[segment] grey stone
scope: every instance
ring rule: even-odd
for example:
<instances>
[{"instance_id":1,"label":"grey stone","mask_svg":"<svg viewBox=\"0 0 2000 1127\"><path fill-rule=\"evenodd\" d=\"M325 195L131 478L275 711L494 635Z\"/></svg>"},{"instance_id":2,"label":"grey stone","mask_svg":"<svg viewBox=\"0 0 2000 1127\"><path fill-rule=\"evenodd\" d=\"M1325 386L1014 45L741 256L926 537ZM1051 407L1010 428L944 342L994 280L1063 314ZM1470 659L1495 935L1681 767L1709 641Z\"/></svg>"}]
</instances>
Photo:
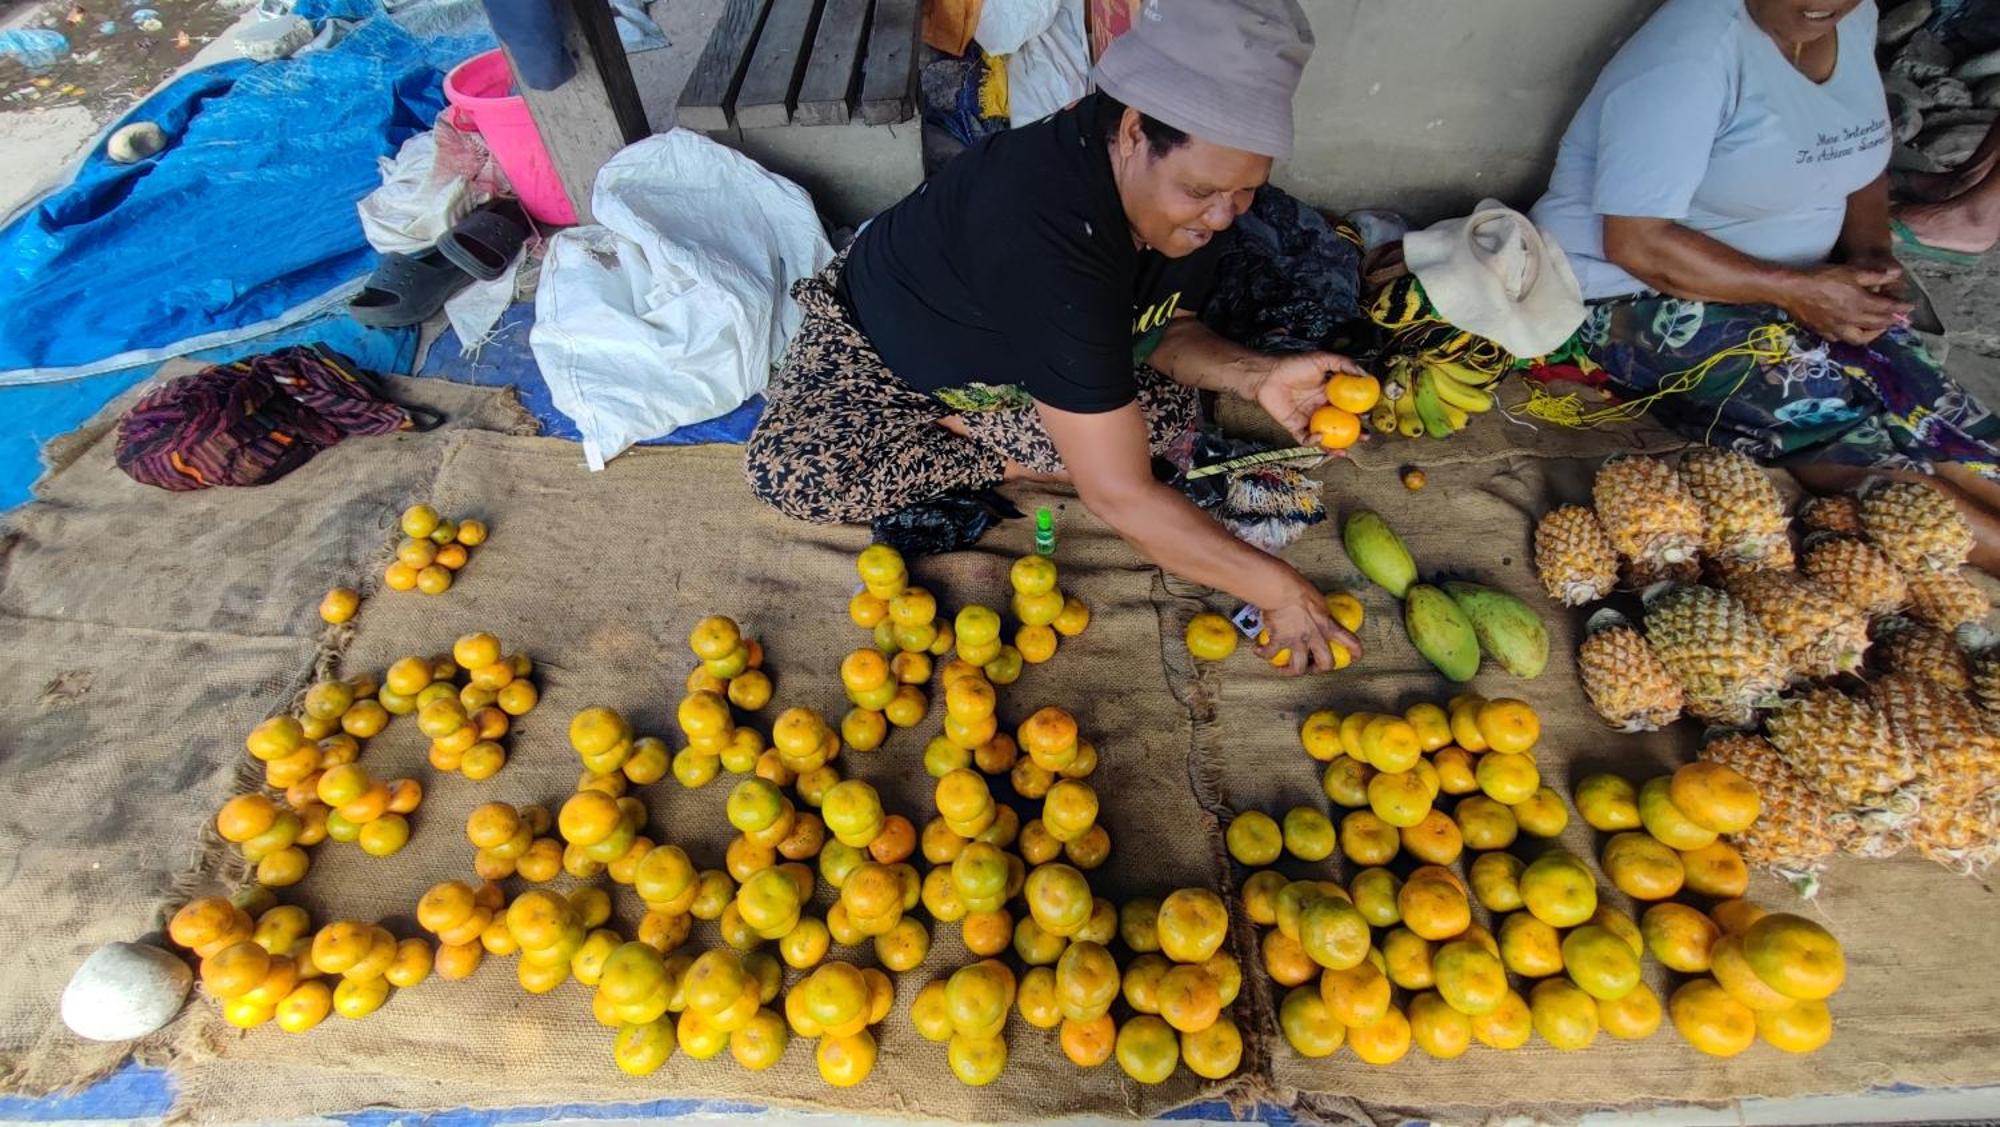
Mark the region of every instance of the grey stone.
<instances>
[{"instance_id":1,"label":"grey stone","mask_svg":"<svg viewBox=\"0 0 2000 1127\"><path fill-rule=\"evenodd\" d=\"M1976 126L1982 128L1989 126L2000 114L1993 109L1983 108L1961 108L1963 109L1934 110L1925 114L1925 131L1927 132L1962 126Z\"/></svg>"},{"instance_id":2,"label":"grey stone","mask_svg":"<svg viewBox=\"0 0 2000 1127\"><path fill-rule=\"evenodd\" d=\"M1928 21L1934 10L1931 0L1908 0L1882 13L1878 23L1878 42L1884 45L1897 44L1914 33Z\"/></svg>"},{"instance_id":3,"label":"grey stone","mask_svg":"<svg viewBox=\"0 0 2000 1127\"><path fill-rule=\"evenodd\" d=\"M1972 106L1972 94L1966 83L1956 78L1945 77L1936 80L1929 84L1927 89L1931 102L1930 108L1939 109L1957 109Z\"/></svg>"},{"instance_id":4,"label":"grey stone","mask_svg":"<svg viewBox=\"0 0 2000 1127\"><path fill-rule=\"evenodd\" d=\"M129 123L114 131L106 142L107 157L115 163L126 164L134 163L156 154L167 145L165 134L157 124L149 121Z\"/></svg>"},{"instance_id":5,"label":"grey stone","mask_svg":"<svg viewBox=\"0 0 2000 1127\"><path fill-rule=\"evenodd\" d=\"M2000 48L1966 58L1953 69L1954 76L1969 82L2000 76Z\"/></svg>"},{"instance_id":6,"label":"grey stone","mask_svg":"<svg viewBox=\"0 0 2000 1127\"><path fill-rule=\"evenodd\" d=\"M1900 50L1890 65L1890 72L1904 75L1920 83L1944 76L1950 72L1953 60L1950 51L1934 33L1925 30L1915 33Z\"/></svg>"},{"instance_id":7,"label":"grey stone","mask_svg":"<svg viewBox=\"0 0 2000 1127\"><path fill-rule=\"evenodd\" d=\"M192 974L185 962L160 948L142 944L112 942L97 949L79 967L63 991L59 1005L62 1018L72 1031L90 1040L109 1042L132 1040L159 1029L175 1016L192 986Z\"/></svg>"},{"instance_id":8,"label":"grey stone","mask_svg":"<svg viewBox=\"0 0 2000 1127\"><path fill-rule=\"evenodd\" d=\"M1924 115L1922 110L1912 103L1891 101L1890 105L1894 138L1900 144L1906 144L1912 141L1922 132L1924 124Z\"/></svg>"},{"instance_id":9,"label":"grey stone","mask_svg":"<svg viewBox=\"0 0 2000 1127\"><path fill-rule=\"evenodd\" d=\"M1919 109L1928 109L1931 103L1929 94L1922 85L1904 75L1891 72L1883 75L1885 93L1892 106L1899 101L1914 106Z\"/></svg>"},{"instance_id":10,"label":"grey stone","mask_svg":"<svg viewBox=\"0 0 2000 1127\"><path fill-rule=\"evenodd\" d=\"M1936 173L1946 171L1919 150L1908 144L1899 144L1892 148L1889 161L1889 168L1893 171L1929 173Z\"/></svg>"},{"instance_id":11,"label":"grey stone","mask_svg":"<svg viewBox=\"0 0 2000 1127\"><path fill-rule=\"evenodd\" d=\"M1973 104L1978 107L2000 109L2000 75L1981 80L1973 92Z\"/></svg>"},{"instance_id":12,"label":"grey stone","mask_svg":"<svg viewBox=\"0 0 2000 1127\"><path fill-rule=\"evenodd\" d=\"M1945 168L1955 168L1969 158L1985 138L1988 127L1982 124L1943 125L1927 129L1918 142L1919 149L1934 162Z\"/></svg>"}]
</instances>

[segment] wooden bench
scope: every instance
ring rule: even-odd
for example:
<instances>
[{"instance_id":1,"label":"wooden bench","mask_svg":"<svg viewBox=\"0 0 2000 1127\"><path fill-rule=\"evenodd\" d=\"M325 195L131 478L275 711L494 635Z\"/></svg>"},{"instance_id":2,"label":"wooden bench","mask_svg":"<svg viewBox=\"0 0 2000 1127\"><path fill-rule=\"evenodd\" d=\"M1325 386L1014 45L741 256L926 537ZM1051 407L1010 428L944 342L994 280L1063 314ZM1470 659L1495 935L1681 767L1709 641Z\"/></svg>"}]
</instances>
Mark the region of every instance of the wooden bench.
<instances>
[{"instance_id":1,"label":"wooden bench","mask_svg":"<svg viewBox=\"0 0 2000 1127\"><path fill-rule=\"evenodd\" d=\"M678 101L678 123L701 131L747 130L786 126L886 125L908 121L914 116L919 42L922 21L921 0L729 0Z\"/></svg>"}]
</instances>

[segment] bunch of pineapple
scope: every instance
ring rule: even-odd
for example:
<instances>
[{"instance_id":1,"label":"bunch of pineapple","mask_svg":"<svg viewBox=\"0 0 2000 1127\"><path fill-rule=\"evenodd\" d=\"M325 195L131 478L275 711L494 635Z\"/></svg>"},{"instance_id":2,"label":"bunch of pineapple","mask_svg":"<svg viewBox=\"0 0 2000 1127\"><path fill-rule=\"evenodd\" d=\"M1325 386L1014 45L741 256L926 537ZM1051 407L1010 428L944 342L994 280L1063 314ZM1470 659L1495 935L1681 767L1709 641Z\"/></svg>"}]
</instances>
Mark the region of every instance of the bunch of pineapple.
<instances>
[{"instance_id":1,"label":"bunch of pineapple","mask_svg":"<svg viewBox=\"0 0 2000 1127\"><path fill-rule=\"evenodd\" d=\"M1640 590L1662 581L1698 583L1705 569L1711 582L1728 588L1763 572L1800 573L1822 591L1871 619L1907 608L1913 618L1948 631L1984 619L1990 601L1964 575L1963 566L1972 546L1972 530L1943 494L1920 483L1885 482L1856 497L1817 498L1799 514L1806 533L1804 558L1796 557L1784 504L1769 477L1750 458L1732 451L1704 447L1683 455L1677 468L1658 458L1626 455L1607 461L1593 484L1593 508L1567 504L1542 517L1535 531L1535 565L1551 599L1576 607L1607 597L1621 586ZM1813 612L1822 619L1830 612L1822 605Z\"/></svg>"},{"instance_id":2,"label":"bunch of pineapple","mask_svg":"<svg viewBox=\"0 0 2000 1127\"><path fill-rule=\"evenodd\" d=\"M1743 454L1706 448L1684 455L1678 469L1655 457L1624 457L1608 462L1593 486L1594 509L1568 505L1545 516L1536 528L1536 566L1552 599L1579 606L1626 587L1648 587L1642 625L1607 609L1593 616L1577 659L1584 686L1601 717L1621 731L1652 730L1684 716L1746 732L1720 738L1706 753L1750 777L1778 800L1740 844L1754 862L1806 874L1835 852L1882 857L1909 847L1960 870L1979 870L2000 859L2000 648L1966 648L1990 608L1986 596L1962 573L1973 536L1946 496L1920 483L1887 483L1856 496L1813 499L1800 512L1805 550L1795 554L1784 504L1766 474ZM1873 650L1880 677L1863 666ZM1851 676L1874 679L1857 689Z\"/></svg>"},{"instance_id":3,"label":"bunch of pineapple","mask_svg":"<svg viewBox=\"0 0 2000 1127\"><path fill-rule=\"evenodd\" d=\"M1720 575L1732 576L1751 571L1789 569L1794 565L1788 518L1775 487L1753 461L1733 451L1700 448L1683 456L1679 468L1650 456L1621 456L1606 462L1592 486L1594 509L1567 505L1543 517L1535 532L1536 567L1551 598L1574 607L1608 596L1619 586L1622 568L1626 587L1643 588L1662 581L1693 582L1700 578L1705 558Z\"/></svg>"}]
</instances>

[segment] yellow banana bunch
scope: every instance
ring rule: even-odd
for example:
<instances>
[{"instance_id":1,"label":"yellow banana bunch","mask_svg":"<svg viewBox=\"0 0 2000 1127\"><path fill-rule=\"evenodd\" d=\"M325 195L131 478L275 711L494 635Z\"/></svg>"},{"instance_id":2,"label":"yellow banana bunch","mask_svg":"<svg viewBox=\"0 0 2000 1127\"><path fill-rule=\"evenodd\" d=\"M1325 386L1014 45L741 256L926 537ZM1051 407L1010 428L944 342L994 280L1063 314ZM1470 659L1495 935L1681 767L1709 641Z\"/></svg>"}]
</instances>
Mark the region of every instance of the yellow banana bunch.
<instances>
[{"instance_id":1,"label":"yellow banana bunch","mask_svg":"<svg viewBox=\"0 0 2000 1127\"><path fill-rule=\"evenodd\" d=\"M1425 427L1415 410L1415 392L1416 366L1407 356L1392 356L1386 361L1382 398L1370 416L1371 426L1382 435L1399 434L1405 437L1419 437L1425 433Z\"/></svg>"},{"instance_id":2,"label":"yellow banana bunch","mask_svg":"<svg viewBox=\"0 0 2000 1127\"><path fill-rule=\"evenodd\" d=\"M1386 360L1382 400L1370 414L1370 424L1378 434L1394 433L1411 438L1426 436L1443 438L1465 427L1472 416L1492 410L1496 405L1495 394L1487 387L1494 379L1460 364L1435 362L1423 357L1393 356Z\"/></svg>"},{"instance_id":3,"label":"yellow banana bunch","mask_svg":"<svg viewBox=\"0 0 2000 1127\"><path fill-rule=\"evenodd\" d=\"M1477 388L1487 387L1501 379L1508 370L1504 367L1488 369L1462 360L1453 360L1431 355L1418 357L1431 363L1460 383Z\"/></svg>"}]
</instances>

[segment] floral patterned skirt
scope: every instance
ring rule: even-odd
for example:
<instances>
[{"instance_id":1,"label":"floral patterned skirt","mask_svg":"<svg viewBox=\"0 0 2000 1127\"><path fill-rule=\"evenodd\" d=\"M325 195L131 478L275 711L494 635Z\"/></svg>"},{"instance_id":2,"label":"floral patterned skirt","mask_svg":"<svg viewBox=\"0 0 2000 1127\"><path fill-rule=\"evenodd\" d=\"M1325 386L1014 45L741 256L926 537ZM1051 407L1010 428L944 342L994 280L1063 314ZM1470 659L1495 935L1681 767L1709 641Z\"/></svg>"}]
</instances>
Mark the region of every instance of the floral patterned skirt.
<instances>
[{"instance_id":1,"label":"floral patterned skirt","mask_svg":"<svg viewBox=\"0 0 2000 1127\"><path fill-rule=\"evenodd\" d=\"M1945 373L1914 333L1898 326L1865 347L1826 340L1772 306L1710 303L1659 296L1639 296L1594 305L1573 344L1605 373L1612 390L1625 400L1651 399L1645 412L1693 440L1736 449L1767 464L1829 463L1928 472L1938 463L1960 463L1988 478L2000 479L2000 419Z\"/></svg>"}]
</instances>

